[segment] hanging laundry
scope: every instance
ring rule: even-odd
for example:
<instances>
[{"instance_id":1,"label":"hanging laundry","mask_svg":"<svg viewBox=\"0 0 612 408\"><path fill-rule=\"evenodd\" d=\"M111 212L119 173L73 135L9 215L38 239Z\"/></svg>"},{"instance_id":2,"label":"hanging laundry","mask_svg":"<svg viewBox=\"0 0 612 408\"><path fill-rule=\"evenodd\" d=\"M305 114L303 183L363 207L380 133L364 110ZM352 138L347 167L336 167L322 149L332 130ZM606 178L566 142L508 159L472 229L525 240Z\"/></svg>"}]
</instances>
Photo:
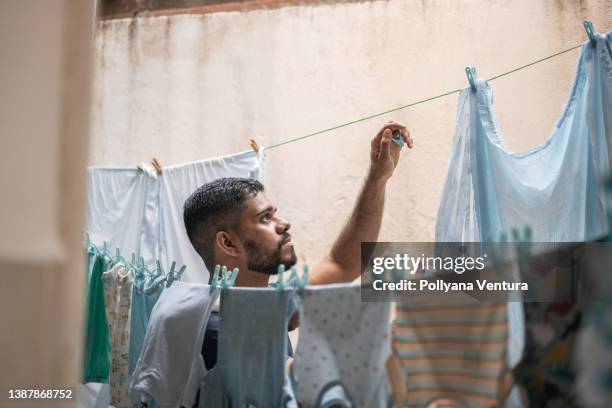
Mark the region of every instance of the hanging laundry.
<instances>
[{"instance_id":1,"label":"hanging laundry","mask_svg":"<svg viewBox=\"0 0 612 408\"><path fill-rule=\"evenodd\" d=\"M250 177L263 182L265 170L263 148L258 153L251 151L189 163L164 167L161 174L141 171L134 168L101 166L89 168L88 204L86 229L94 242L108 241L110 248L120 247L125 255L134 252L143 257L146 264L151 264L158 258L165 266L176 260L177 264L186 265L185 281L204 283L208 281L208 274L203 262L193 248L186 235L182 217L184 200L198 187L205 183L221 177Z\"/></svg>"},{"instance_id":2,"label":"hanging laundry","mask_svg":"<svg viewBox=\"0 0 612 408\"><path fill-rule=\"evenodd\" d=\"M129 364L129 375L133 373L140 355L151 313L154 306L162 292L166 284L166 276L162 274L156 277L145 277L144 274L137 274L134 280L132 292L132 304L130 322Z\"/></svg>"},{"instance_id":3,"label":"hanging laundry","mask_svg":"<svg viewBox=\"0 0 612 408\"><path fill-rule=\"evenodd\" d=\"M201 381L206 371L200 352L206 326L211 309L219 294L219 289L210 290L210 286L177 281L163 291L153 309L140 355L129 385L129 394L134 403L154 401L156 405L162 408L190 407L194 404Z\"/></svg>"},{"instance_id":4,"label":"hanging laundry","mask_svg":"<svg viewBox=\"0 0 612 408\"><path fill-rule=\"evenodd\" d=\"M493 240L514 228L521 230L528 224L533 232L533 241L546 242L569 242L593 239L608 232L608 225L604 205L602 178L610 172L609 158L612 147L612 76L611 33L604 36L598 35L596 49L588 43L583 45L572 89L564 110L548 140L534 149L520 153L510 151L505 145L493 113L491 86L486 82L478 79L476 93L467 88L460 93L458 106L457 123L447 178L442 195L436 223L436 242L460 242Z\"/></svg>"},{"instance_id":5,"label":"hanging laundry","mask_svg":"<svg viewBox=\"0 0 612 408\"><path fill-rule=\"evenodd\" d=\"M111 347L110 384L111 398L110 403L117 408L130 408L131 404L128 396L128 359L131 298L133 276L133 272L124 265L119 262L101 276L104 282L105 304Z\"/></svg>"},{"instance_id":6,"label":"hanging laundry","mask_svg":"<svg viewBox=\"0 0 612 408\"><path fill-rule=\"evenodd\" d=\"M386 302L361 302L360 286L347 284L335 284L316 287L307 287L300 297L300 337L294 362L291 370L295 394L302 407L326 407L337 405L344 407L386 407L389 399L386 366L386 362L391 352L391 304Z\"/></svg>"},{"instance_id":7,"label":"hanging laundry","mask_svg":"<svg viewBox=\"0 0 612 408\"><path fill-rule=\"evenodd\" d=\"M510 152L505 145L493 114L491 89L489 84L480 80L476 82L476 93L467 88L460 93L456 130L448 173L439 208L436 226L436 242L466 242L491 241L514 228L521 230L528 224L533 232L532 240L543 242L581 241L593 239L606 233L609 227L605 211L605 195L603 189L603 179L610 171L609 159L612 152L612 121L608 118L612 108L612 56L610 50L611 33L605 36L597 35L596 48L587 43L583 45L570 95L561 116L548 140L540 146L523 153ZM521 333L520 328L525 326L524 315L517 302L510 302L507 307L510 319L509 343L521 343L517 338ZM508 362L511 369L523 352L515 347L509 349ZM513 390L516 405L517 391Z\"/></svg>"},{"instance_id":8,"label":"hanging laundry","mask_svg":"<svg viewBox=\"0 0 612 408\"><path fill-rule=\"evenodd\" d=\"M506 354L508 343L508 320L506 303L480 302L462 293L428 292L414 296L397 305L396 331L394 341L394 353L401 363L405 385L402 389L402 395L396 398L403 406L426 407L437 402L443 406L462 407L502 407L511 384L506 362Z\"/></svg>"},{"instance_id":9,"label":"hanging laundry","mask_svg":"<svg viewBox=\"0 0 612 408\"><path fill-rule=\"evenodd\" d=\"M285 372L285 364L287 353L287 330L289 319L287 310L291 307L292 292L288 290L279 290L271 288L229 288L221 292L218 355L217 365L205 376L200 393L200 408L219 407L241 408L250 405L256 407L277 407L290 405L292 401L291 393L287 388Z\"/></svg>"},{"instance_id":10,"label":"hanging laundry","mask_svg":"<svg viewBox=\"0 0 612 408\"><path fill-rule=\"evenodd\" d=\"M89 281L87 295L84 352L83 383L93 382L104 383L108 382L109 376L110 358L111 348L109 338L108 326L105 311L105 305L104 286L101 278L103 273L107 270L109 260L97 252L94 247L88 246L89 274Z\"/></svg>"},{"instance_id":11,"label":"hanging laundry","mask_svg":"<svg viewBox=\"0 0 612 408\"><path fill-rule=\"evenodd\" d=\"M521 361L513 370L515 381L522 386L528 401L528 406L549 407L580 407L576 398L576 387L577 369L574 357L578 336L583 326L584 316L592 300L592 289L581 263L575 258L583 256L584 243L572 246L564 246L560 249L533 255L520 262L522 278L529 284L532 301L524 303L526 334L525 351Z\"/></svg>"}]
</instances>

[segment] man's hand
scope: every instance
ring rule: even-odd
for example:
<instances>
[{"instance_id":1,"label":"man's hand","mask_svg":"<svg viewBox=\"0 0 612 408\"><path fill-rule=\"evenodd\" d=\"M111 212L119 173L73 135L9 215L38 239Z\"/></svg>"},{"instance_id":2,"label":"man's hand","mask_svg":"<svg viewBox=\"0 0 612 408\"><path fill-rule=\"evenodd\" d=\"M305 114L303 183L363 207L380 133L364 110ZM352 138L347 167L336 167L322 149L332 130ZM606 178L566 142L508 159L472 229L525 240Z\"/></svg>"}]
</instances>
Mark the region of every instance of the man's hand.
<instances>
[{"instance_id":1,"label":"man's hand","mask_svg":"<svg viewBox=\"0 0 612 408\"><path fill-rule=\"evenodd\" d=\"M411 149L413 146L413 141L407 128L402 124L394 122L388 122L378 133L371 143L371 159L370 176L375 180L387 181L393 173L399 159L401 148L402 147L392 141L392 135L394 131L399 130L404 143Z\"/></svg>"}]
</instances>

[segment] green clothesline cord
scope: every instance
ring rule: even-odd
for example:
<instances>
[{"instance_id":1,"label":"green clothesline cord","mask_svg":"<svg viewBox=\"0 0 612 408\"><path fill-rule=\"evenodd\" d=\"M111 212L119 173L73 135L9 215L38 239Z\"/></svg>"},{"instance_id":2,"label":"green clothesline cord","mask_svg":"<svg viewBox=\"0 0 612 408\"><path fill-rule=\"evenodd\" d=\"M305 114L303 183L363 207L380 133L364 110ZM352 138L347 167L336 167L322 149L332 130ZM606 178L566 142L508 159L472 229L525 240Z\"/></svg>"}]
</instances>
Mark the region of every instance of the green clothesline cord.
<instances>
[{"instance_id":1,"label":"green clothesline cord","mask_svg":"<svg viewBox=\"0 0 612 408\"><path fill-rule=\"evenodd\" d=\"M302 136L282 142L266 147L266 151L286 144L287 144L328 132L377 117L381 116L410 107L443 97L460 92L463 88L444 93L436 96L425 99L379 113L373 114L365 117L341 124L319 131ZM490 81L515 72L541 62L582 47L582 44L576 46L538 60L498 75L488 79L485 81Z\"/></svg>"}]
</instances>

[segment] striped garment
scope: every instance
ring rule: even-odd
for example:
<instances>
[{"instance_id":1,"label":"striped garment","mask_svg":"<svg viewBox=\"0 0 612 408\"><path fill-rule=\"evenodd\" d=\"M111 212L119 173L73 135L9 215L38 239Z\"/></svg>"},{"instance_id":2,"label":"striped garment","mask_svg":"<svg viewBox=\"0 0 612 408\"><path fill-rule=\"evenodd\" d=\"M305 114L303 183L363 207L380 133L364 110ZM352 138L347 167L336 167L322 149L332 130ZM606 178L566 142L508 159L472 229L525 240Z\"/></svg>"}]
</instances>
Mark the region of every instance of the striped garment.
<instances>
[{"instance_id":1,"label":"striped garment","mask_svg":"<svg viewBox=\"0 0 612 408\"><path fill-rule=\"evenodd\" d=\"M510 384L505 358L507 345L508 327L506 303L482 303L466 297L460 298L454 294L418 295L419 302L412 301L397 304L397 314L394 341L394 353L401 366L403 385L398 392L402 407L426 407L435 401L442 406L480 408L501 406Z\"/></svg>"}]
</instances>

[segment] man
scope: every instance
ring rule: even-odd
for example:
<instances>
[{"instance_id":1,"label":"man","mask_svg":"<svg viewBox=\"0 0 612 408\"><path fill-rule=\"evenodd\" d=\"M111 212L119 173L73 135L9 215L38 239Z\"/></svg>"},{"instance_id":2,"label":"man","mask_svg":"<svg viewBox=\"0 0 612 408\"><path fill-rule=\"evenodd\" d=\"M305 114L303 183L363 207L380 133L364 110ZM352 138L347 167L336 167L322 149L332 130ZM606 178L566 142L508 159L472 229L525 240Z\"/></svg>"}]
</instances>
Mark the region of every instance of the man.
<instances>
[{"instance_id":1,"label":"man","mask_svg":"<svg viewBox=\"0 0 612 408\"><path fill-rule=\"evenodd\" d=\"M211 272L217 264L224 265L229 269L239 268L235 286L264 287L268 286L270 276L276 274L279 263L288 269L296 263L297 259L290 233L291 224L278 215L276 208L266 195L262 184L252 179L224 178L203 185L186 200L184 208L184 221L190 241ZM376 241L379 234L383 212L385 188L399 161L401 145L392 141L392 133L397 130L407 146L412 149L413 142L406 127L400 123L388 122L378 133L371 143L370 168L352 214L327 256L309 271L309 285L349 282L359 277L361 267L360 248L361 242ZM203 349L203 353L207 369L211 368L216 362L218 315L213 313L207 326ZM298 326L298 315L294 314L288 327L292 329Z\"/></svg>"}]
</instances>

